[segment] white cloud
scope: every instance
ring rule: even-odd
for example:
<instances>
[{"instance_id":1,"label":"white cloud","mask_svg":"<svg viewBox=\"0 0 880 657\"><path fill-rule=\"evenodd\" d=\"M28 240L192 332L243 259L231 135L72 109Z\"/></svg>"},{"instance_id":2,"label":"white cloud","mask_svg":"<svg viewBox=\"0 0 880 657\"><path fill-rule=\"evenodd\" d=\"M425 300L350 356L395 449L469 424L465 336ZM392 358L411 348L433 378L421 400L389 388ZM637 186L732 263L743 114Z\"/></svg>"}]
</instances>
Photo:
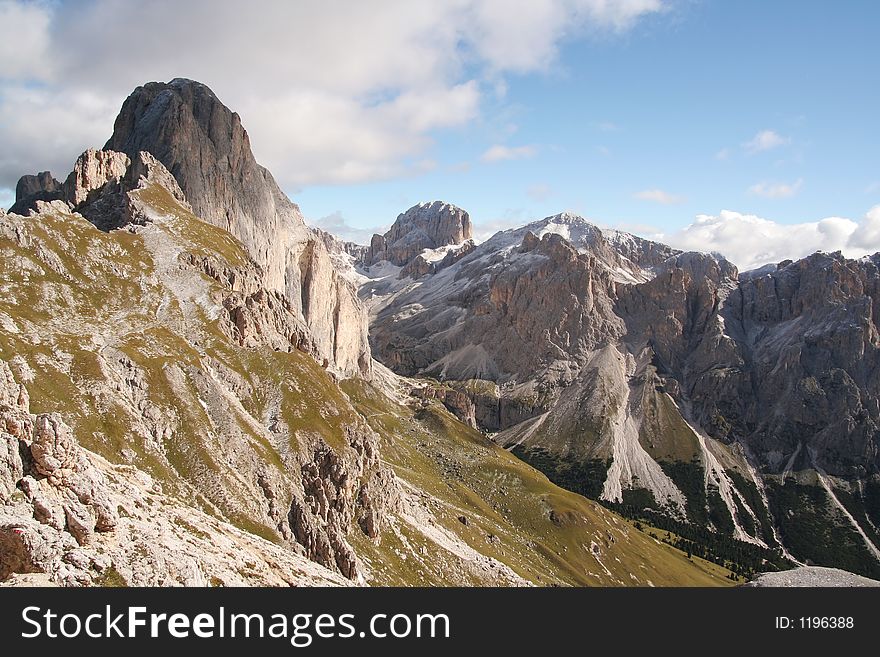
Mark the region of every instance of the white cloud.
<instances>
[{"instance_id":1,"label":"white cloud","mask_svg":"<svg viewBox=\"0 0 880 657\"><path fill-rule=\"evenodd\" d=\"M847 251L858 253L874 253L880 250L880 204L869 210L865 217L859 224L855 231L849 237L847 243Z\"/></svg>"},{"instance_id":2,"label":"white cloud","mask_svg":"<svg viewBox=\"0 0 880 657\"><path fill-rule=\"evenodd\" d=\"M662 11L666 8L663 0L531 0L514 4L507 0L480 0L472 2L467 0L455 4L462 8L463 30L466 40L492 70L521 73L545 69L555 61L561 40L586 30L624 31L642 16Z\"/></svg>"},{"instance_id":3,"label":"white cloud","mask_svg":"<svg viewBox=\"0 0 880 657\"><path fill-rule=\"evenodd\" d=\"M664 241L677 248L707 252L717 251L732 261L743 271L788 259L797 259L818 251L841 251L848 257L856 257L880 251L880 206L875 206L858 222L846 218L830 217L819 221L796 224L782 224L756 216L725 210L716 215L698 215L694 222L678 232L665 236Z\"/></svg>"},{"instance_id":4,"label":"white cloud","mask_svg":"<svg viewBox=\"0 0 880 657\"><path fill-rule=\"evenodd\" d=\"M764 130L759 132L749 141L743 144L746 151L753 154L773 149L786 144L790 143L790 139L781 136L773 130Z\"/></svg>"},{"instance_id":5,"label":"white cloud","mask_svg":"<svg viewBox=\"0 0 880 657\"><path fill-rule=\"evenodd\" d=\"M47 53L50 41L49 36L49 25L51 14L47 6L39 3L26 3L7 0L0 0L0 24L4 27L0 40L0 80L14 80L28 77L45 78L49 73L49 60Z\"/></svg>"},{"instance_id":6,"label":"white cloud","mask_svg":"<svg viewBox=\"0 0 880 657\"><path fill-rule=\"evenodd\" d=\"M387 227L376 227L372 229L360 228L350 225L340 211L338 211L314 221L308 220L309 224L322 229L344 240L364 245L368 245L374 233L384 233Z\"/></svg>"},{"instance_id":7,"label":"white cloud","mask_svg":"<svg viewBox=\"0 0 880 657\"><path fill-rule=\"evenodd\" d=\"M871 194L880 191L880 181L876 181L865 187L864 194Z\"/></svg>"},{"instance_id":8,"label":"white cloud","mask_svg":"<svg viewBox=\"0 0 880 657\"><path fill-rule=\"evenodd\" d=\"M603 157L608 157L613 153L607 146L601 145L596 148L596 152Z\"/></svg>"},{"instance_id":9,"label":"white cloud","mask_svg":"<svg viewBox=\"0 0 880 657\"><path fill-rule=\"evenodd\" d=\"M483 153L480 158L482 162L489 163L528 158L534 156L537 151L536 147L531 145L512 147L497 144L492 146Z\"/></svg>"},{"instance_id":10,"label":"white cloud","mask_svg":"<svg viewBox=\"0 0 880 657\"><path fill-rule=\"evenodd\" d=\"M728 148L722 148L715 154L714 158L719 161L724 161L728 159L730 155L730 152Z\"/></svg>"},{"instance_id":11,"label":"white cloud","mask_svg":"<svg viewBox=\"0 0 880 657\"><path fill-rule=\"evenodd\" d=\"M0 89L0 144L0 185L14 188L16 180L23 174L49 170L60 180L71 170L77 156L88 147L102 145L110 135L110 129L119 104L85 90L57 91L40 88L28 88L22 85L8 85Z\"/></svg>"},{"instance_id":12,"label":"white cloud","mask_svg":"<svg viewBox=\"0 0 880 657\"><path fill-rule=\"evenodd\" d=\"M630 28L639 18L665 9L662 0L533 0L512 11L507 0L458 0L447 2L384 1L380 3L267 0L255 3L211 0L132 2L125 0L85 0L75 3L0 0L0 22L4 29L0 53L0 185L12 186L19 175L49 168L62 177L83 148L102 145L112 130L112 120L123 99L140 83L183 76L206 82L228 106L240 113L258 159L287 187L323 183L346 183L405 175L419 169L417 163L429 156L435 131L460 126L478 118L483 96L503 94L509 73L544 71L555 62L562 41L594 31L617 33ZM95 25L101 25L100 38L95 38ZM23 88L30 97L16 98Z\"/></svg>"},{"instance_id":13,"label":"white cloud","mask_svg":"<svg viewBox=\"0 0 880 657\"><path fill-rule=\"evenodd\" d=\"M593 124L597 129L603 132L614 132L619 130L619 126L611 121L603 121Z\"/></svg>"},{"instance_id":14,"label":"white cloud","mask_svg":"<svg viewBox=\"0 0 880 657\"><path fill-rule=\"evenodd\" d=\"M538 184L533 184L526 189L527 196L536 201L544 201L552 195L552 188L546 184L540 183Z\"/></svg>"},{"instance_id":15,"label":"white cloud","mask_svg":"<svg viewBox=\"0 0 880 657\"><path fill-rule=\"evenodd\" d=\"M663 205L671 205L680 204L687 200L683 196L672 194L660 189L651 189L638 192L634 194L634 198L645 201L656 203Z\"/></svg>"},{"instance_id":16,"label":"white cloud","mask_svg":"<svg viewBox=\"0 0 880 657\"><path fill-rule=\"evenodd\" d=\"M473 228L473 236L476 242L480 243L488 239L498 232L522 226L535 218L527 216L522 208L506 208L499 216L486 220L475 220Z\"/></svg>"},{"instance_id":17,"label":"white cloud","mask_svg":"<svg viewBox=\"0 0 880 657\"><path fill-rule=\"evenodd\" d=\"M793 183L784 183L762 182L756 184L749 187L748 191L750 195L771 199L781 199L790 198L794 196L799 192L803 185L803 180L799 179Z\"/></svg>"}]
</instances>

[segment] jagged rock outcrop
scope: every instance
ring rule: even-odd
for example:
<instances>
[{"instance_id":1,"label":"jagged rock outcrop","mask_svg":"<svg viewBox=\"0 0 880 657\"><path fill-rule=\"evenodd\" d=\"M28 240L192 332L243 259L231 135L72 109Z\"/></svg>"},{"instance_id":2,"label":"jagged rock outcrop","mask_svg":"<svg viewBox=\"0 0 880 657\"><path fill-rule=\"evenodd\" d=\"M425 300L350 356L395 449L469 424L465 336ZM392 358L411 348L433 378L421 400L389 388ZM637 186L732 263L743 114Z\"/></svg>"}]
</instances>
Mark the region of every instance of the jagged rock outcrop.
<instances>
[{"instance_id":1,"label":"jagged rock outcrop","mask_svg":"<svg viewBox=\"0 0 880 657\"><path fill-rule=\"evenodd\" d=\"M91 193L99 191L111 182L117 183L127 173L130 163L130 159L126 154L110 150L98 151L94 149L89 149L78 158L71 172L63 185L64 199L75 208L79 207L88 201Z\"/></svg>"},{"instance_id":2,"label":"jagged rock outcrop","mask_svg":"<svg viewBox=\"0 0 880 657\"><path fill-rule=\"evenodd\" d=\"M132 468L115 468L83 449L59 414L30 414L26 389L17 383L7 363L0 360L0 428L0 464L0 581L31 573L42 574L49 583L65 585L136 585L181 584L198 586L236 584L341 584L344 579L264 541L250 537L177 501L164 497L149 476Z\"/></svg>"},{"instance_id":3,"label":"jagged rock outcrop","mask_svg":"<svg viewBox=\"0 0 880 657\"><path fill-rule=\"evenodd\" d=\"M294 497L289 513L289 524L297 541L305 547L307 556L318 563L337 570L349 579L357 579L360 574L356 553L346 538L350 525L358 514L358 523L365 534L377 541L386 518L399 509L400 493L392 471L380 466L375 433L361 428L349 427L346 432L347 443L359 456L354 462L348 462L326 444L317 443L310 460L301 466L304 498Z\"/></svg>"},{"instance_id":4,"label":"jagged rock outcrop","mask_svg":"<svg viewBox=\"0 0 880 657\"><path fill-rule=\"evenodd\" d=\"M571 360L575 368L579 357L603 341L623 333L623 322L613 314L611 294L615 283L611 273L595 264L595 255L579 253L558 234L546 233L541 240L526 230L518 249L504 249L499 241L480 247L453 267L444 270L423 286L398 296L394 304L381 309L373 323L371 339L378 358L401 373L412 375L420 372L452 380L483 379L500 382L525 381L554 364ZM398 318L399 307L420 303L441 287L448 289L433 310Z\"/></svg>"},{"instance_id":5,"label":"jagged rock outcrop","mask_svg":"<svg viewBox=\"0 0 880 657\"><path fill-rule=\"evenodd\" d=\"M25 216L30 210L35 210L37 201L49 202L63 198L62 185L47 171L34 175L23 175L17 183L15 193L15 203L9 208L9 212Z\"/></svg>"},{"instance_id":6,"label":"jagged rock outcrop","mask_svg":"<svg viewBox=\"0 0 880 657\"><path fill-rule=\"evenodd\" d=\"M124 103L105 149L123 152L132 157L142 150L153 154L175 177L197 216L229 232L242 242L250 255L261 267L267 289L285 293L312 333L321 356L343 375L369 374L370 364L365 315L352 285L336 270L322 239L307 228L298 207L289 200L266 169L257 164L250 147L249 138L238 115L225 107L207 86L190 80L176 79L168 83L153 82L137 88Z\"/></svg>"},{"instance_id":7,"label":"jagged rock outcrop","mask_svg":"<svg viewBox=\"0 0 880 657\"><path fill-rule=\"evenodd\" d=\"M397 266L405 266L426 249L434 249L445 246L461 244L472 237L470 217L467 212L451 204L440 201L426 203L421 203L400 214L389 230L383 235L373 235L368 255L364 264L368 266L384 259Z\"/></svg>"},{"instance_id":8,"label":"jagged rock outcrop","mask_svg":"<svg viewBox=\"0 0 880 657\"><path fill-rule=\"evenodd\" d=\"M182 191L166 168L149 153L140 151L131 159L123 153L90 149L78 158L73 170L66 180L63 187L64 194L63 199L70 207L84 216L101 230L111 230L130 224L141 224L149 220L137 207L137 202L129 193L145 186L152 186L170 195L172 202L187 210L191 210Z\"/></svg>"},{"instance_id":9,"label":"jagged rock outcrop","mask_svg":"<svg viewBox=\"0 0 880 657\"><path fill-rule=\"evenodd\" d=\"M428 386L414 388L413 395L418 398L425 399L437 399L452 413L461 421L471 427L476 428L477 426L475 414L476 410L475 403L466 393L448 387Z\"/></svg>"},{"instance_id":10,"label":"jagged rock outcrop","mask_svg":"<svg viewBox=\"0 0 880 657\"><path fill-rule=\"evenodd\" d=\"M118 514L110 499L107 480L86 457L73 437L69 428L57 414L30 414L27 394L23 386L18 385L6 362L0 361L0 428L0 440L4 445L0 458L0 502L7 506L14 504L16 495L23 495L23 503L32 507L33 518L48 528L17 526L0 510L0 579L5 579L11 572L46 572L47 563L61 556L64 547L87 544L94 533L112 531L118 523Z\"/></svg>"},{"instance_id":11,"label":"jagged rock outcrop","mask_svg":"<svg viewBox=\"0 0 880 657\"><path fill-rule=\"evenodd\" d=\"M346 256L350 257L349 263L363 263L367 258L371 247L344 240L333 234L319 228L313 228L314 233L320 237L328 251L331 255Z\"/></svg>"}]
</instances>

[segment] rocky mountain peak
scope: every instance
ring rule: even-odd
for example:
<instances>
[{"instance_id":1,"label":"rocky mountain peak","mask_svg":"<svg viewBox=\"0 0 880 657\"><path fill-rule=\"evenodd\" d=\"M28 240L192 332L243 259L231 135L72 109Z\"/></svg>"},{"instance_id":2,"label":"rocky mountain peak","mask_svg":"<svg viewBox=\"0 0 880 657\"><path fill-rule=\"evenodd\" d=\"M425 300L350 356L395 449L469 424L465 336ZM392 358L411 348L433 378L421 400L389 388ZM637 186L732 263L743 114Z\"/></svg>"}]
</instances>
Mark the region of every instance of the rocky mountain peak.
<instances>
[{"instance_id":1,"label":"rocky mountain peak","mask_svg":"<svg viewBox=\"0 0 880 657\"><path fill-rule=\"evenodd\" d=\"M51 201L60 199L62 195L62 184L54 178L49 171L44 171L34 175L25 175L20 178L16 186L15 197L15 203L9 208L9 212L25 216L30 210L36 209L36 201Z\"/></svg>"},{"instance_id":2,"label":"rocky mountain peak","mask_svg":"<svg viewBox=\"0 0 880 657\"><path fill-rule=\"evenodd\" d=\"M391 228L383 235L373 235L366 265L383 260L387 260L396 266L405 266L426 249L435 249L449 245L458 245L472 238L472 232L469 214L455 205L441 201L434 201L417 204L398 216Z\"/></svg>"},{"instance_id":3,"label":"rocky mountain peak","mask_svg":"<svg viewBox=\"0 0 880 657\"><path fill-rule=\"evenodd\" d=\"M252 251L258 253L265 248L260 239L261 229L275 228L279 222L302 223L298 210L280 190L269 172L257 163L251 150L250 141L238 114L226 107L206 85L190 80L177 78L168 83L152 82L135 89L123 104L105 149L123 152L131 157L140 150L151 152L174 175L198 216L235 234Z\"/></svg>"},{"instance_id":4,"label":"rocky mountain peak","mask_svg":"<svg viewBox=\"0 0 880 657\"><path fill-rule=\"evenodd\" d=\"M366 316L358 301L355 289L344 279L331 258L323 239L306 226L299 209L282 191L269 171L257 163L239 115L224 105L208 86L188 79L177 78L169 82L151 82L135 89L123 104L105 149L121 152L132 158L141 151L149 152L171 172L198 217L231 233L241 241L251 258L261 267L266 288L285 294L313 334L319 354L334 369L345 375L369 373L370 356L366 333Z\"/></svg>"}]
</instances>

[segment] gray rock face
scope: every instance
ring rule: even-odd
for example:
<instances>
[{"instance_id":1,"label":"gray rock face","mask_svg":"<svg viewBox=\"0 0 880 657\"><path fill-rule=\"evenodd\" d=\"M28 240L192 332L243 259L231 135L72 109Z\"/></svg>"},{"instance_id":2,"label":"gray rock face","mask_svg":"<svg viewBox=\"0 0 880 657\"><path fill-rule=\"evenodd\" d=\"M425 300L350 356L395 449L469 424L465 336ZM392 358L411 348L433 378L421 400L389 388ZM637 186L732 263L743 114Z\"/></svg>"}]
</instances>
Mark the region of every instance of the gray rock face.
<instances>
[{"instance_id":1,"label":"gray rock face","mask_svg":"<svg viewBox=\"0 0 880 657\"><path fill-rule=\"evenodd\" d=\"M100 190L109 182L118 182L127 172L130 162L129 157L123 153L108 150L100 151L89 149L78 158L72 171L64 183L64 199L74 207L78 207L88 201L91 194Z\"/></svg>"},{"instance_id":2,"label":"gray rock face","mask_svg":"<svg viewBox=\"0 0 880 657\"><path fill-rule=\"evenodd\" d=\"M30 210L36 209L36 201L50 202L62 198L62 185L47 171L34 175L25 175L20 178L16 186L15 195L15 203L10 207L9 212L25 216Z\"/></svg>"},{"instance_id":3,"label":"gray rock face","mask_svg":"<svg viewBox=\"0 0 880 657\"><path fill-rule=\"evenodd\" d=\"M377 358L398 372L409 375L423 373L451 380L482 379L503 383L522 383L553 369L552 377L563 376L560 369L576 368L588 351L624 333L624 322L613 311L615 291L619 279L636 281L663 256L675 253L672 249L655 247L639 251L637 244L631 248L632 259L621 254L596 228L571 215L561 215L515 230L501 233L445 266L411 290L405 288L389 305L379 306L371 327L371 341ZM425 311L401 315L400 310L416 305ZM556 230L575 237L575 245Z\"/></svg>"},{"instance_id":4,"label":"gray rock face","mask_svg":"<svg viewBox=\"0 0 880 657\"><path fill-rule=\"evenodd\" d=\"M374 235L371 242L369 255L365 264L369 265L382 260L387 260L397 266L405 266L425 249L433 249L444 246L460 244L472 238L470 218L467 212L451 204L440 201L417 204L398 216L395 222L384 235Z\"/></svg>"},{"instance_id":5,"label":"gray rock face","mask_svg":"<svg viewBox=\"0 0 880 657\"><path fill-rule=\"evenodd\" d=\"M62 200L71 208L84 216L98 228L105 231L115 229L130 224L141 224L147 219L139 213L130 192L146 186L154 186L170 196L171 201L190 211L190 207L176 181L162 164L149 153L140 151L131 159L123 153L90 149L78 158L74 168L64 183Z\"/></svg>"},{"instance_id":6,"label":"gray rock face","mask_svg":"<svg viewBox=\"0 0 880 657\"><path fill-rule=\"evenodd\" d=\"M124 103L105 149L123 152L132 157L142 150L153 154L176 179L197 216L230 232L243 243L251 257L261 266L267 288L285 293L310 329L322 355L342 375L369 374L370 356L366 333L366 318L353 287L337 272L322 239L306 227L298 207L284 195L269 172L255 162L248 138L238 115L224 106L207 86L190 80L176 79L168 83L150 83L136 89Z\"/></svg>"},{"instance_id":7,"label":"gray rock face","mask_svg":"<svg viewBox=\"0 0 880 657\"><path fill-rule=\"evenodd\" d=\"M65 530L80 544L87 543L94 532L105 532L114 529L118 521L117 511L110 501L107 481L89 462L72 436L70 429L57 414L30 415L25 388L17 384L7 364L0 361L0 495L0 501L10 503L18 490L32 506L34 517L43 524L58 530ZM12 572L39 572L33 569L54 556L57 550L24 529L16 531L14 527L3 527L0 519L0 540L7 548L0 560L0 580Z\"/></svg>"}]
</instances>

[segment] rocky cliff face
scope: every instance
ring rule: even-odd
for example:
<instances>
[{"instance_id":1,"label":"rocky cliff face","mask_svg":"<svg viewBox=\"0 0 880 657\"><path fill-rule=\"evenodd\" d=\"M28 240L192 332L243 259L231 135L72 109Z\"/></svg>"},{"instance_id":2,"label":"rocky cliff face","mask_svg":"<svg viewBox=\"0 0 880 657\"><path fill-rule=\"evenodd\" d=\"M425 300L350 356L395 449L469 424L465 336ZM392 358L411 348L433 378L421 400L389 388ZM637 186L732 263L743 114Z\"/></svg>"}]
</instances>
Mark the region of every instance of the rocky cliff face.
<instances>
[{"instance_id":1,"label":"rocky cliff face","mask_svg":"<svg viewBox=\"0 0 880 657\"><path fill-rule=\"evenodd\" d=\"M48 202L62 198L62 186L49 172L45 171L35 175L25 175L20 178L16 186L15 195L15 202L8 212L25 215L30 211L36 209L36 201Z\"/></svg>"},{"instance_id":2,"label":"rocky cliff face","mask_svg":"<svg viewBox=\"0 0 880 657\"><path fill-rule=\"evenodd\" d=\"M616 231L603 231L577 217L563 214L498 234L446 269L397 283L365 282L361 295L373 296L372 345L377 358L400 373L442 379L444 388L465 392L471 404L450 393L434 393L465 421L469 417L523 457L539 465L560 483L632 514L654 513L685 525L702 526L745 543L791 551L795 558L857 567L867 574L880 568L875 516L880 474L876 380L878 256L855 261L824 253L744 276L720 256L681 252ZM813 521L842 540L834 549L818 550L803 540L797 525ZM791 514L782 511L788 504L799 508Z\"/></svg>"},{"instance_id":3,"label":"rocky cliff face","mask_svg":"<svg viewBox=\"0 0 880 657\"><path fill-rule=\"evenodd\" d=\"M306 227L298 207L287 198L268 171L256 163L249 140L238 115L225 107L207 86L190 80L176 79L168 83L150 83L136 89L124 103L104 150L118 151L133 157L142 150L151 153L172 173L197 216L231 233L243 243L248 253L262 269L266 288L285 293L299 316L308 325L322 355L333 369L344 375L369 374L370 360L365 317L352 286L336 271L322 239Z\"/></svg>"},{"instance_id":4,"label":"rocky cliff face","mask_svg":"<svg viewBox=\"0 0 880 657\"><path fill-rule=\"evenodd\" d=\"M405 266L427 249L435 249L449 245L457 245L471 239L471 225L468 213L453 205L440 201L421 203L400 214L389 230L383 235L374 235L364 262L367 267L385 259L395 266Z\"/></svg>"}]
</instances>

